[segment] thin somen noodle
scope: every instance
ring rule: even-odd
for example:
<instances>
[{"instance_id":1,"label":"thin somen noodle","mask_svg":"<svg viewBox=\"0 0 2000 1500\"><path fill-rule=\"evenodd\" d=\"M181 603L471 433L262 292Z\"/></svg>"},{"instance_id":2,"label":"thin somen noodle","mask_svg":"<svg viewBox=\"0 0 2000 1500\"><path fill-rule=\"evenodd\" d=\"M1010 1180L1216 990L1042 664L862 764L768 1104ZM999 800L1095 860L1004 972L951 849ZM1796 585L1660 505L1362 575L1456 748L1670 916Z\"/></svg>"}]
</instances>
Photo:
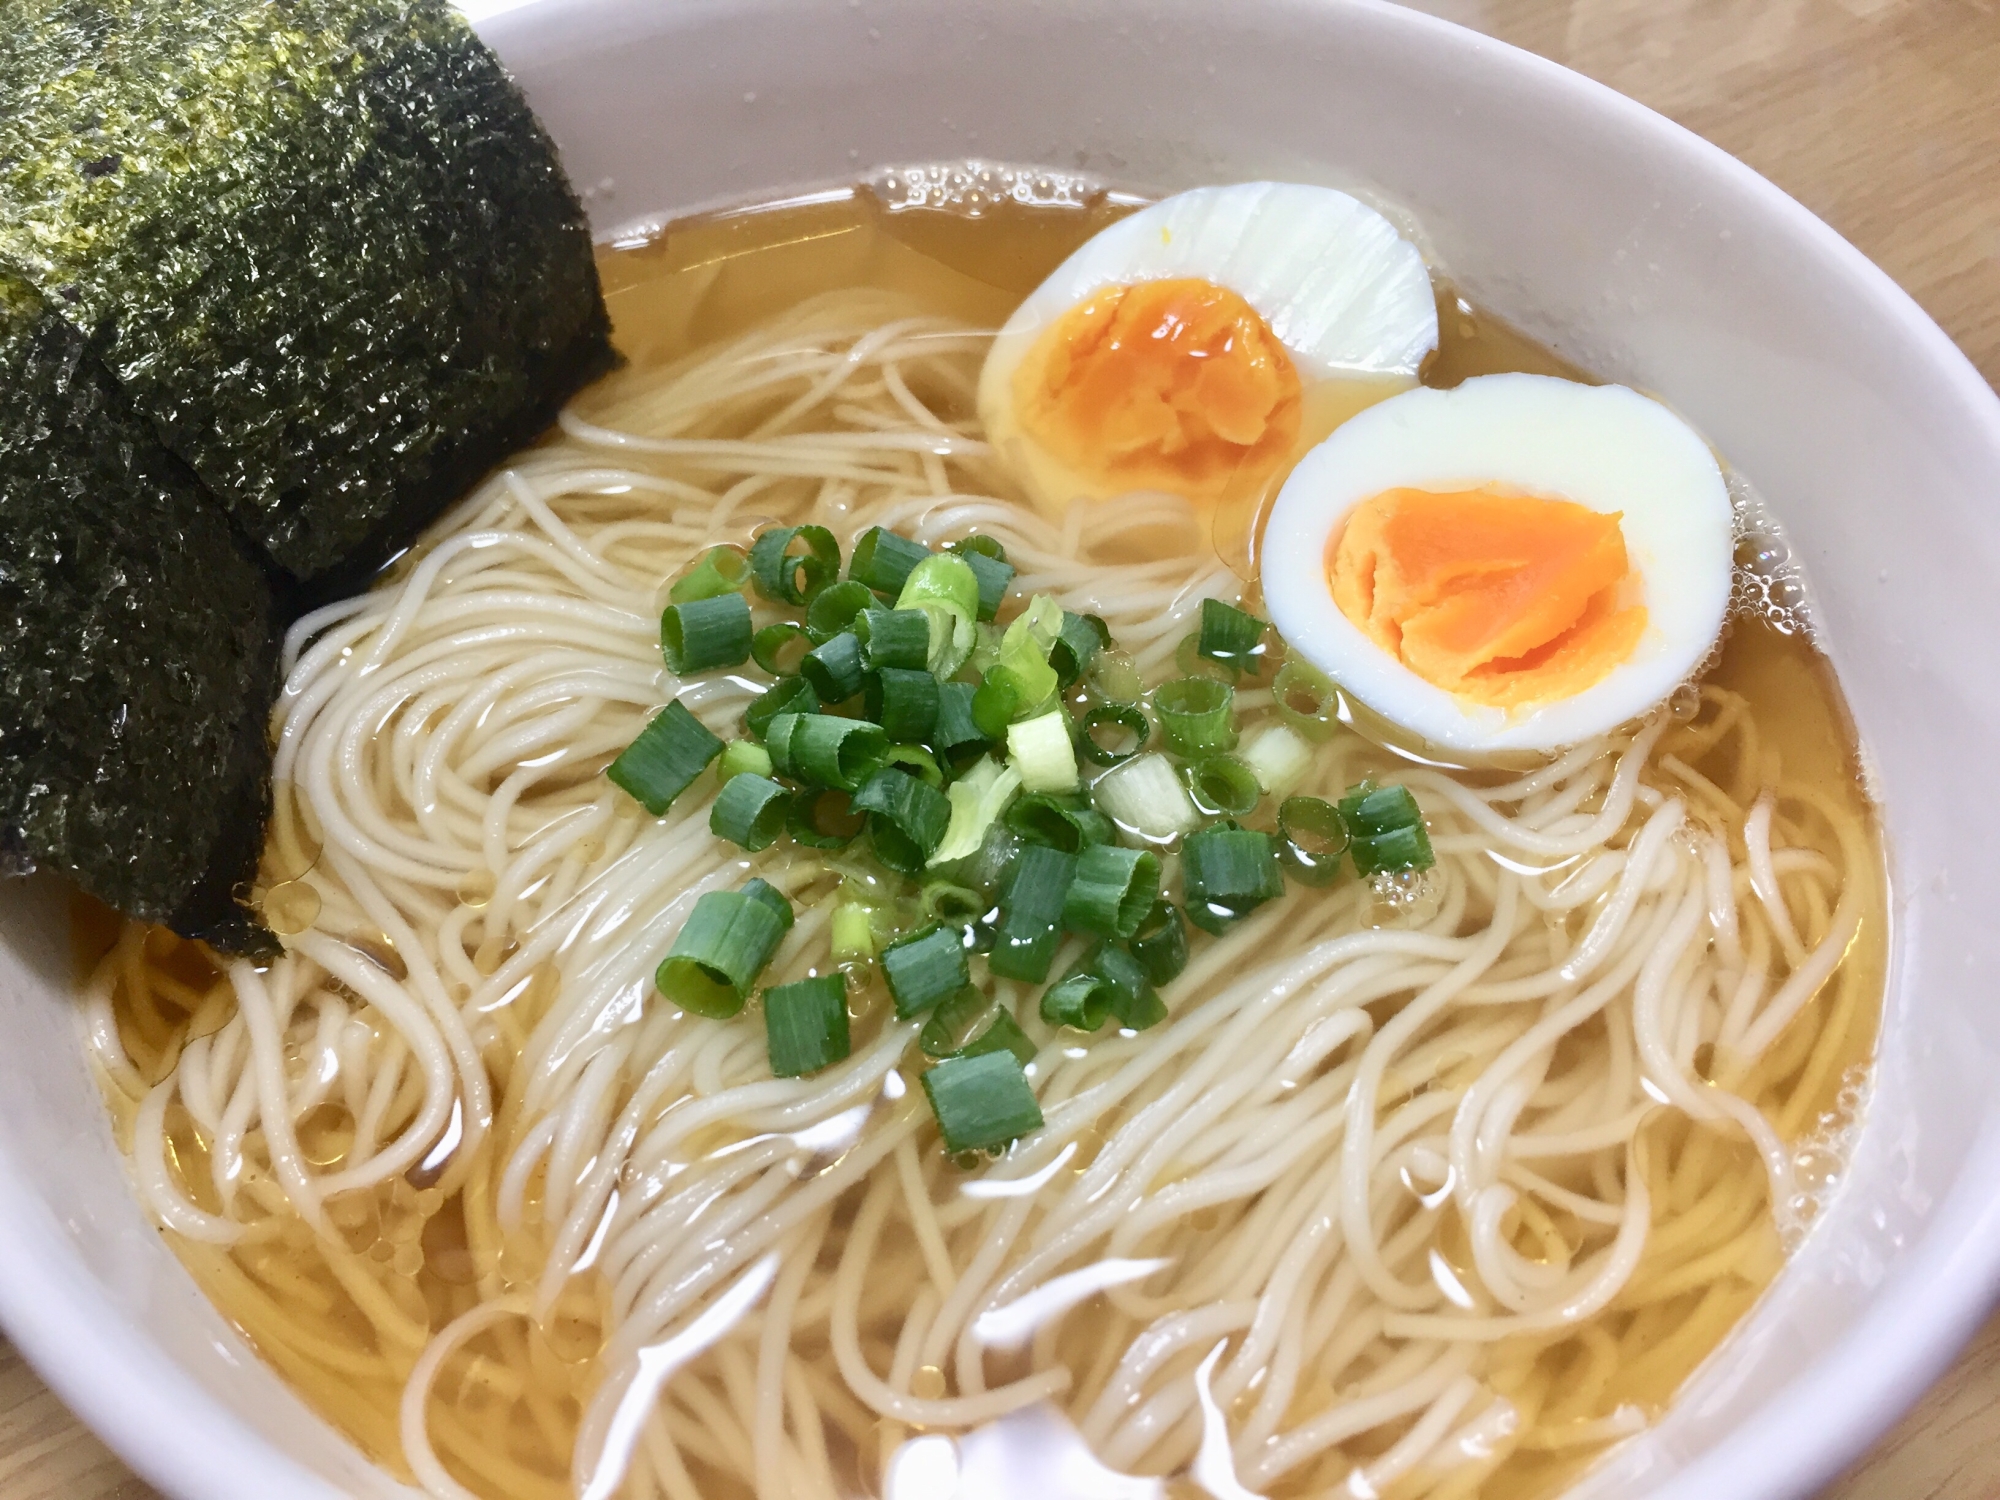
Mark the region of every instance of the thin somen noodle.
<instances>
[{"instance_id":1,"label":"thin somen noodle","mask_svg":"<svg viewBox=\"0 0 2000 1500\"><path fill-rule=\"evenodd\" d=\"M878 524L937 545L976 531L1003 541L1021 589L1103 617L1148 684L1167 678L1203 599L1244 597L1185 502L1161 494L1047 518L1018 502L969 413L987 335L867 291L825 296L665 372L614 382L465 500L378 589L300 620L286 642L275 761L280 794L259 893L286 954L215 973L131 927L89 981L89 1039L130 1132L137 1189L216 1300L330 1416L437 1496L825 1497L875 1491L896 1448L918 1432L964 1432L1049 1401L1113 1470L1214 1476L1216 1430L1235 1482L1259 1495L1467 1496L1545 1491L1605 1443L1631 1433L1749 1304L1816 1211L1796 1156L1872 1026L1869 975L1841 962L1880 898L1870 830L1851 807L1777 763L1754 702L1712 681L1531 771L1415 766L1348 732L1323 747L1302 790L1329 797L1370 775L1406 784L1426 811L1438 865L1419 880L1289 891L1195 952L1159 1026L1074 1045L1003 979L993 987L1040 1050L1031 1071L1046 1124L996 1160L947 1157L912 1068L917 1022L896 1021L877 980L855 988L853 1053L812 1078L773 1078L756 1010L724 1024L677 1012L653 991L652 971L699 896L761 874L800 908L766 981L796 980L823 963L834 894L903 900L859 860L783 844L754 857L711 836L705 799L652 819L600 773L669 698L724 733L760 689L747 678L678 682L660 666L663 586L705 546L811 520L851 541ZM1237 696L1250 727L1275 715L1268 690Z\"/></svg>"}]
</instances>

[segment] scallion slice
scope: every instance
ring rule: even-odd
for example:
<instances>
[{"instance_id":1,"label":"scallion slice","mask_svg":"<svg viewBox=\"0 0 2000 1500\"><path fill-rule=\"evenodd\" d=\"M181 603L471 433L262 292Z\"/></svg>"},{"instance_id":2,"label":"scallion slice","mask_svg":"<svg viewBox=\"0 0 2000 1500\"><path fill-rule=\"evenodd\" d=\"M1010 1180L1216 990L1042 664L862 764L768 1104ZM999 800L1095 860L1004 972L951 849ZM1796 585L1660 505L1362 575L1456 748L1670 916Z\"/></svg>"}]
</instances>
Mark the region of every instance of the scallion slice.
<instances>
[{"instance_id":1,"label":"scallion slice","mask_svg":"<svg viewBox=\"0 0 2000 1500\"><path fill-rule=\"evenodd\" d=\"M1085 672L1085 680L1094 691L1106 699L1118 703L1136 702L1144 692L1143 681L1131 656L1115 646L1108 646L1090 662Z\"/></svg>"},{"instance_id":2,"label":"scallion slice","mask_svg":"<svg viewBox=\"0 0 2000 1500\"><path fill-rule=\"evenodd\" d=\"M970 972L961 931L941 925L926 928L887 946L881 954L881 966L899 1019L907 1019L924 1012L970 983Z\"/></svg>"},{"instance_id":3,"label":"scallion slice","mask_svg":"<svg viewBox=\"0 0 2000 1500\"><path fill-rule=\"evenodd\" d=\"M1196 649L1200 656L1240 670L1257 671L1265 654L1263 643L1266 627L1264 621L1220 600L1209 598L1203 600Z\"/></svg>"},{"instance_id":4,"label":"scallion slice","mask_svg":"<svg viewBox=\"0 0 2000 1500\"><path fill-rule=\"evenodd\" d=\"M1117 766L1143 751L1152 733L1151 721L1139 706L1129 703L1107 703L1091 708L1079 722L1078 747L1087 758L1100 766ZM1099 732L1106 730L1129 737L1129 744L1119 747L1106 744Z\"/></svg>"},{"instance_id":5,"label":"scallion slice","mask_svg":"<svg viewBox=\"0 0 2000 1500\"><path fill-rule=\"evenodd\" d=\"M763 996L769 1060L774 1076L797 1077L815 1073L850 1056L851 1044L844 976L836 972L768 989Z\"/></svg>"},{"instance_id":6,"label":"scallion slice","mask_svg":"<svg viewBox=\"0 0 2000 1500\"><path fill-rule=\"evenodd\" d=\"M792 798L784 786L765 776L744 772L726 782L711 809L710 828L713 833L753 853L769 847L785 828Z\"/></svg>"},{"instance_id":7,"label":"scallion slice","mask_svg":"<svg viewBox=\"0 0 2000 1500\"><path fill-rule=\"evenodd\" d=\"M718 769L720 779L725 785L732 777L747 773L769 778L774 768L770 754L762 745L746 740L734 740L726 744Z\"/></svg>"},{"instance_id":8,"label":"scallion slice","mask_svg":"<svg viewBox=\"0 0 2000 1500\"><path fill-rule=\"evenodd\" d=\"M776 527L764 531L754 540L748 559L760 594L776 602L803 606L816 590L839 575L840 550L830 531L819 525Z\"/></svg>"},{"instance_id":9,"label":"scallion slice","mask_svg":"<svg viewBox=\"0 0 2000 1500\"><path fill-rule=\"evenodd\" d=\"M1044 993L1040 1008L1043 1019L1053 1025L1063 1025L1086 1031L1097 1031L1108 1017L1117 1016L1122 1025L1134 1030L1146 1029L1165 1017L1165 1008L1156 995L1143 965L1124 949L1100 941L1059 982Z\"/></svg>"},{"instance_id":10,"label":"scallion slice","mask_svg":"<svg viewBox=\"0 0 2000 1500\"><path fill-rule=\"evenodd\" d=\"M964 549L961 544L951 544L949 550L961 557L973 571L978 587L977 619L990 620L994 618L1015 576L1016 569L1003 558L995 558L979 550Z\"/></svg>"},{"instance_id":11,"label":"scallion slice","mask_svg":"<svg viewBox=\"0 0 2000 1500\"><path fill-rule=\"evenodd\" d=\"M710 731L677 699L656 715L605 771L608 778L640 802L653 817L663 816L678 796L723 752L723 741Z\"/></svg>"},{"instance_id":12,"label":"scallion slice","mask_svg":"<svg viewBox=\"0 0 2000 1500\"><path fill-rule=\"evenodd\" d=\"M891 744L885 753L885 764L907 770L933 788L942 788L945 780L944 772L931 753L920 745L906 744Z\"/></svg>"},{"instance_id":13,"label":"scallion slice","mask_svg":"<svg viewBox=\"0 0 2000 1500\"><path fill-rule=\"evenodd\" d=\"M975 1057L992 1052L1007 1052L1024 1068L1035 1060L1039 1050L1009 1012L1001 1008L984 1031L960 1049L959 1056Z\"/></svg>"},{"instance_id":14,"label":"scallion slice","mask_svg":"<svg viewBox=\"0 0 2000 1500\"><path fill-rule=\"evenodd\" d=\"M993 999L975 985L968 984L934 1007L919 1034L919 1046L929 1057L938 1058L960 1055L995 1005Z\"/></svg>"},{"instance_id":15,"label":"scallion slice","mask_svg":"<svg viewBox=\"0 0 2000 1500\"><path fill-rule=\"evenodd\" d=\"M1018 798L1005 816L1008 828L1030 842L1045 844L1068 853L1077 853L1089 846L1109 843L1115 832L1112 823L1080 794L1055 795L1036 793Z\"/></svg>"},{"instance_id":16,"label":"scallion slice","mask_svg":"<svg viewBox=\"0 0 2000 1500\"><path fill-rule=\"evenodd\" d=\"M997 1050L941 1060L922 1075L922 1083L949 1152L957 1153L998 1148L1042 1126L1043 1115L1026 1078L1023 1063L1008 1051Z\"/></svg>"},{"instance_id":17,"label":"scallion slice","mask_svg":"<svg viewBox=\"0 0 2000 1500\"><path fill-rule=\"evenodd\" d=\"M1128 942L1129 951L1145 970L1153 985L1165 985L1185 970L1188 959L1188 943L1185 920L1178 908L1163 900L1154 904Z\"/></svg>"},{"instance_id":18,"label":"scallion slice","mask_svg":"<svg viewBox=\"0 0 2000 1500\"><path fill-rule=\"evenodd\" d=\"M1242 750L1242 759L1249 766L1265 793L1280 799L1287 798L1311 768L1313 748L1301 735L1283 723L1268 725Z\"/></svg>"},{"instance_id":19,"label":"scallion slice","mask_svg":"<svg viewBox=\"0 0 2000 1500\"><path fill-rule=\"evenodd\" d=\"M871 528L856 540L848 569L848 577L865 585L876 593L893 597L900 592L913 569L932 553L925 545L879 526Z\"/></svg>"},{"instance_id":20,"label":"scallion slice","mask_svg":"<svg viewBox=\"0 0 2000 1500\"><path fill-rule=\"evenodd\" d=\"M1337 808L1350 836L1349 852L1360 876L1431 868L1436 862L1419 806L1407 788L1400 785L1378 786L1364 781L1342 798Z\"/></svg>"},{"instance_id":21,"label":"scallion slice","mask_svg":"<svg viewBox=\"0 0 2000 1500\"><path fill-rule=\"evenodd\" d=\"M1020 772L1023 787L1030 792L1065 792L1075 790L1080 782L1068 715L1059 705L1037 717L1008 725L1006 733L1009 758Z\"/></svg>"},{"instance_id":22,"label":"scallion slice","mask_svg":"<svg viewBox=\"0 0 2000 1500\"><path fill-rule=\"evenodd\" d=\"M744 718L746 729L758 739L767 739L771 722L782 714L815 714L821 706L818 696L802 677L782 677L746 708Z\"/></svg>"},{"instance_id":23,"label":"scallion slice","mask_svg":"<svg viewBox=\"0 0 2000 1500\"><path fill-rule=\"evenodd\" d=\"M1109 626L1097 615L1079 615L1065 610L1060 631L1049 649L1048 664L1055 670L1060 688L1066 690L1076 683L1101 651L1110 644Z\"/></svg>"},{"instance_id":24,"label":"scallion slice","mask_svg":"<svg viewBox=\"0 0 2000 1500\"><path fill-rule=\"evenodd\" d=\"M1250 812L1260 800L1262 789L1252 768L1233 754L1219 753L1203 756L1184 767L1183 776L1192 799L1199 810L1208 815L1238 816Z\"/></svg>"},{"instance_id":25,"label":"scallion slice","mask_svg":"<svg viewBox=\"0 0 2000 1500\"><path fill-rule=\"evenodd\" d=\"M729 545L720 545L708 549L694 566L673 584L669 592L670 601L675 604L690 603L741 590L752 579L748 559L744 549Z\"/></svg>"},{"instance_id":26,"label":"scallion slice","mask_svg":"<svg viewBox=\"0 0 2000 1500\"><path fill-rule=\"evenodd\" d=\"M999 562L1009 562L1009 557L1004 544L989 534L971 533L966 536L948 544L947 550L962 556L977 554Z\"/></svg>"},{"instance_id":27,"label":"scallion slice","mask_svg":"<svg viewBox=\"0 0 2000 1500\"><path fill-rule=\"evenodd\" d=\"M1095 803L1114 823L1143 839L1163 843L1200 827L1201 819L1168 758L1157 753L1140 754L1111 769L1095 782L1090 790Z\"/></svg>"},{"instance_id":28,"label":"scallion slice","mask_svg":"<svg viewBox=\"0 0 2000 1500\"><path fill-rule=\"evenodd\" d=\"M1302 660L1294 658L1280 668L1273 681L1272 688L1275 705L1284 723L1309 741L1320 744L1330 738L1338 727L1339 701L1337 688L1332 680Z\"/></svg>"},{"instance_id":29,"label":"scallion slice","mask_svg":"<svg viewBox=\"0 0 2000 1500\"><path fill-rule=\"evenodd\" d=\"M761 669L779 677L795 674L800 660L815 642L801 625L789 621L781 621L759 628L752 637L751 657Z\"/></svg>"},{"instance_id":30,"label":"scallion slice","mask_svg":"<svg viewBox=\"0 0 2000 1500\"><path fill-rule=\"evenodd\" d=\"M717 668L739 665L752 654L753 637L750 603L740 592L732 591L711 597L668 606L661 616L661 650L668 669L681 676Z\"/></svg>"},{"instance_id":31,"label":"scallion slice","mask_svg":"<svg viewBox=\"0 0 2000 1500\"><path fill-rule=\"evenodd\" d=\"M862 643L869 667L877 670L890 669L928 670L931 625L929 616L921 610L892 610L875 608L865 611L854 619L852 628Z\"/></svg>"},{"instance_id":32,"label":"scallion slice","mask_svg":"<svg viewBox=\"0 0 2000 1500\"><path fill-rule=\"evenodd\" d=\"M1277 818L1281 859L1288 874L1299 883L1317 887L1329 886L1338 875L1341 859L1349 844L1348 826L1335 805L1318 797L1294 796L1281 803Z\"/></svg>"},{"instance_id":33,"label":"scallion slice","mask_svg":"<svg viewBox=\"0 0 2000 1500\"><path fill-rule=\"evenodd\" d=\"M974 707L977 690L970 683L944 682L939 685L937 720L928 742L937 754L951 758L954 752L987 745L993 739L983 731L976 721Z\"/></svg>"},{"instance_id":34,"label":"scallion slice","mask_svg":"<svg viewBox=\"0 0 2000 1500\"><path fill-rule=\"evenodd\" d=\"M1182 875L1185 907L1190 920L1212 932L1219 932L1260 905L1284 893L1274 840L1267 834L1224 824L1189 835L1182 848Z\"/></svg>"},{"instance_id":35,"label":"scallion slice","mask_svg":"<svg viewBox=\"0 0 2000 1500\"><path fill-rule=\"evenodd\" d=\"M851 632L844 631L816 646L803 657L798 671L812 686L824 704L836 704L844 702L863 689L866 668L858 638Z\"/></svg>"},{"instance_id":36,"label":"scallion slice","mask_svg":"<svg viewBox=\"0 0 2000 1500\"><path fill-rule=\"evenodd\" d=\"M766 740L778 772L819 785L853 792L883 765L889 741L880 726L868 721L816 714L779 715L770 722Z\"/></svg>"},{"instance_id":37,"label":"scallion slice","mask_svg":"<svg viewBox=\"0 0 2000 1500\"><path fill-rule=\"evenodd\" d=\"M892 741L909 744L929 741L935 729L940 701L940 684L928 671L919 669L884 668L869 675L864 684L864 711L869 718L879 723Z\"/></svg>"},{"instance_id":38,"label":"scallion slice","mask_svg":"<svg viewBox=\"0 0 2000 1500\"><path fill-rule=\"evenodd\" d=\"M1152 706L1169 751L1188 759L1233 749L1238 739L1233 710L1234 690L1226 683L1208 678L1184 677L1162 685L1152 693Z\"/></svg>"},{"instance_id":39,"label":"scallion slice","mask_svg":"<svg viewBox=\"0 0 2000 1500\"><path fill-rule=\"evenodd\" d=\"M971 567L963 558L948 554L928 554L910 570L897 596L897 610L941 608L969 624L977 619L979 600L978 580Z\"/></svg>"},{"instance_id":40,"label":"scallion slice","mask_svg":"<svg viewBox=\"0 0 2000 1500\"><path fill-rule=\"evenodd\" d=\"M859 835L865 825L865 817L853 811L848 793L837 788L807 788L793 796L788 821L788 830L794 841L804 847L827 850L843 848Z\"/></svg>"},{"instance_id":41,"label":"scallion slice","mask_svg":"<svg viewBox=\"0 0 2000 1500\"><path fill-rule=\"evenodd\" d=\"M1000 916L988 964L994 975L1038 984L1044 981L1061 937L1061 921L1077 858L1045 845L1028 845L1020 850L1006 876L999 902Z\"/></svg>"},{"instance_id":42,"label":"scallion slice","mask_svg":"<svg viewBox=\"0 0 2000 1500\"><path fill-rule=\"evenodd\" d=\"M806 612L805 629L815 643L821 643L853 628L860 614L876 606L875 596L866 586L852 580L827 583L811 596Z\"/></svg>"},{"instance_id":43,"label":"scallion slice","mask_svg":"<svg viewBox=\"0 0 2000 1500\"><path fill-rule=\"evenodd\" d=\"M655 975L656 988L668 1001L693 1014L720 1019L738 1014L758 975L776 951L792 921L791 903L765 882L754 878L738 891L708 891L700 897Z\"/></svg>"},{"instance_id":44,"label":"scallion slice","mask_svg":"<svg viewBox=\"0 0 2000 1500\"><path fill-rule=\"evenodd\" d=\"M969 711L974 729L982 740L1000 741L1017 717L1029 706L1027 686L1007 667L996 665L987 670L969 702Z\"/></svg>"},{"instance_id":45,"label":"scallion slice","mask_svg":"<svg viewBox=\"0 0 2000 1500\"><path fill-rule=\"evenodd\" d=\"M1015 768L989 758L980 759L945 790L952 814L945 838L928 861L934 865L946 864L978 853L990 828L1021 787L1020 774Z\"/></svg>"},{"instance_id":46,"label":"scallion slice","mask_svg":"<svg viewBox=\"0 0 2000 1500\"><path fill-rule=\"evenodd\" d=\"M871 837L882 862L902 874L916 874L943 840L952 814L946 795L921 780L902 771L886 767L875 772L851 800L854 809L871 815Z\"/></svg>"},{"instance_id":47,"label":"scallion slice","mask_svg":"<svg viewBox=\"0 0 2000 1500\"><path fill-rule=\"evenodd\" d=\"M875 939L871 913L867 907L854 902L845 902L835 907L830 920L830 944L833 958L838 964L872 958L875 951Z\"/></svg>"},{"instance_id":48,"label":"scallion slice","mask_svg":"<svg viewBox=\"0 0 2000 1500\"><path fill-rule=\"evenodd\" d=\"M932 880L924 885L920 900L926 919L960 927L971 924L983 916L991 904L990 899L971 887L948 880Z\"/></svg>"},{"instance_id":49,"label":"scallion slice","mask_svg":"<svg viewBox=\"0 0 2000 1500\"><path fill-rule=\"evenodd\" d=\"M1082 850L1063 907L1063 923L1069 929L1108 938L1131 938L1158 902L1161 870L1157 855L1102 842Z\"/></svg>"}]
</instances>

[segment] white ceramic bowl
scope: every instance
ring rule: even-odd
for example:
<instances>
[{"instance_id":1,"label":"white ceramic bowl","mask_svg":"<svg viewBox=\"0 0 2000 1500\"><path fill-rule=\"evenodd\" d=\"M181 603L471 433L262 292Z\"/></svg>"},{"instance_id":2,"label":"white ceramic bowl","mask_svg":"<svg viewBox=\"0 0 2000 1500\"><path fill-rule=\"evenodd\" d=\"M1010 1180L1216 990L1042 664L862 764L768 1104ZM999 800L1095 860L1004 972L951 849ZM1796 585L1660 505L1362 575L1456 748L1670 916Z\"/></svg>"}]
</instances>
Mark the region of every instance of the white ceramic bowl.
<instances>
[{"instance_id":1,"label":"white ceramic bowl","mask_svg":"<svg viewBox=\"0 0 2000 1500\"><path fill-rule=\"evenodd\" d=\"M2000 1018L1990 987L2000 960L2000 812L1985 768L2000 728L2000 400L1909 299L1823 224L1740 164L1635 104L1551 64L1417 14L1354 0L527 0L480 20L560 142L603 230L669 211L845 177L877 164L972 156L1082 168L1132 186L1166 189L1235 178L1286 177L1355 187L1409 210L1436 256L1475 296L1595 371L1662 393L1712 438L1782 514L1816 585L1821 623L1858 721L1885 806L1894 872L1895 936L1878 1090L1846 1187L1775 1289L1656 1430L1619 1453L1583 1490L1624 1500L1771 1500L1808 1494L1892 1422L1979 1323L2000 1280ZM204 1302L136 1210L75 1035L60 890L31 881L0 898L0 1320L54 1387L138 1470L180 1500L407 1495L302 1408Z\"/></svg>"}]
</instances>

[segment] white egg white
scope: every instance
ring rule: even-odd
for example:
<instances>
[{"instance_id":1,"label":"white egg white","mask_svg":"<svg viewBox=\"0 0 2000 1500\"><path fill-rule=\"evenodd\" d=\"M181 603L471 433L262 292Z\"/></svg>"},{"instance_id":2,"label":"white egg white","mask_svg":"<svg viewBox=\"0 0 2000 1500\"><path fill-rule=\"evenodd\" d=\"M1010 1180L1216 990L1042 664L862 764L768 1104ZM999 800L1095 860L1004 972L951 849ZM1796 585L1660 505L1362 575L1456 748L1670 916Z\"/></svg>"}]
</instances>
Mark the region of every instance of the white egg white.
<instances>
[{"instance_id":1,"label":"white egg white","mask_svg":"<svg viewBox=\"0 0 2000 1500\"><path fill-rule=\"evenodd\" d=\"M1265 604L1282 638L1367 708L1434 748L1477 757L1497 752L1557 749L1605 732L1661 703L1699 667L1717 639L1732 589L1733 511L1718 463L1703 439L1662 404L1623 386L1591 386L1540 375L1502 374L1470 379L1452 390L1416 389L1389 399L1356 416L1298 462L1274 504L1260 551ZM1594 684L1564 699L1512 709L1468 702L1423 679L1346 618L1332 598L1328 570L1332 547L1356 505L1393 487L1455 492L1490 485L1619 513L1630 565L1639 577L1648 625L1630 657Z\"/></svg>"},{"instance_id":2,"label":"white egg white","mask_svg":"<svg viewBox=\"0 0 2000 1500\"><path fill-rule=\"evenodd\" d=\"M1292 359L1302 383L1301 453L1353 413L1414 385L1420 364L1439 340L1434 293L1421 253L1383 216L1338 190L1291 183L1254 182L1189 190L1153 204L1108 227L1079 248L1024 301L999 333L980 375L979 408L988 436L1042 507L1058 515L1073 498L1103 499L1115 492L1052 457L1024 432L1015 412L1014 375L1043 332L1066 312L1108 288L1164 279L1196 278L1237 293L1263 318Z\"/></svg>"}]
</instances>

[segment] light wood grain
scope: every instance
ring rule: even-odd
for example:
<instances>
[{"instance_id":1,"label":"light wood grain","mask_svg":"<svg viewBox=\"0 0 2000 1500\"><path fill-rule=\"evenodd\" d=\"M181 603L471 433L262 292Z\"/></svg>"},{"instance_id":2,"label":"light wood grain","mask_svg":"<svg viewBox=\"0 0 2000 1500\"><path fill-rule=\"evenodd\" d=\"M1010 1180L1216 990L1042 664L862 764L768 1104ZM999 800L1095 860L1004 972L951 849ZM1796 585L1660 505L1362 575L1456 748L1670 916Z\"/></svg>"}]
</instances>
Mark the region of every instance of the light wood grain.
<instances>
[{"instance_id":1,"label":"light wood grain","mask_svg":"<svg viewBox=\"0 0 2000 1500\"><path fill-rule=\"evenodd\" d=\"M2000 386L2000 0L1423 0L1422 7L1563 62L1649 104L1739 156L1819 213L1897 279L1958 342L1990 382ZM1821 1500L1989 1500L2000 1495L2000 1318L1996 1318L1914 1413ZM152 1500L153 1493L76 1423L4 1342L0 1342L0 1500Z\"/></svg>"}]
</instances>

